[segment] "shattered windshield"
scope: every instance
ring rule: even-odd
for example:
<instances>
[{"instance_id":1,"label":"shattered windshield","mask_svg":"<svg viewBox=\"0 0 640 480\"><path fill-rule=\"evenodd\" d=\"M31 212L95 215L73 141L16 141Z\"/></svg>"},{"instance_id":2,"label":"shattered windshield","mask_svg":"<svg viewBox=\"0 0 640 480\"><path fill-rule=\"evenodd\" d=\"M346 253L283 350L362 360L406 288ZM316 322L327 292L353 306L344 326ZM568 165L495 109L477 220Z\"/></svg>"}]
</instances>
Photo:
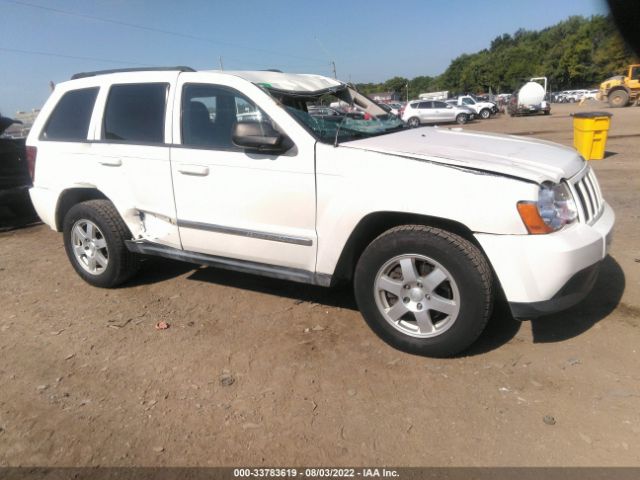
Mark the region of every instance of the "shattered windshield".
<instances>
[{"instance_id":1,"label":"shattered windshield","mask_svg":"<svg viewBox=\"0 0 640 480\"><path fill-rule=\"evenodd\" d=\"M319 92L290 92L269 90L270 94L279 101L288 112L320 141L324 143L333 144L385 134L400 130L405 126L402 120L363 95L348 86L341 86Z\"/></svg>"}]
</instances>

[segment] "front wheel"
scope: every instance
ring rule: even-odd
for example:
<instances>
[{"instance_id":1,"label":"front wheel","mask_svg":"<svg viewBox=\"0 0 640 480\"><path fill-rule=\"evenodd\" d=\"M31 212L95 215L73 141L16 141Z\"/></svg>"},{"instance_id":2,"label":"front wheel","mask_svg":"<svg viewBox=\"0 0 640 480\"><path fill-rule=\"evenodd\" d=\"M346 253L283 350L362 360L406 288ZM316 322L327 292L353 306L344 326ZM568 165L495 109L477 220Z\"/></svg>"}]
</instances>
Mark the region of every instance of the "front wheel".
<instances>
[{"instance_id":1,"label":"front wheel","mask_svg":"<svg viewBox=\"0 0 640 480\"><path fill-rule=\"evenodd\" d=\"M409 127L414 128L416 128L420 126L420 121L417 117L413 117L409 119L408 122Z\"/></svg>"},{"instance_id":2,"label":"front wheel","mask_svg":"<svg viewBox=\"0 0 640 480\"><path fill-rule=\"evenodd\" d=\"M369 325L382 339L395 348L411 353L437 357L451 356L469 347L478 337L486 325L493 304L493 278L487 260L477 247L462 237L440 229L419 225L407 225L391 229L374 240L364 251L357 264L354 283L356 300L361 313Z\"/></svg>"},{"instance_id":3,"label":"front wheel","mask_svg":"<svg viewBox=\"0 0 640 480\"><path fill-rule=\"evenodd\" d=\"M623 107L627 105L629 101L629 95L623 90L616 90L610 94L608 98L609 100L610 107L614 108L618 108Z\"/></svg>"},{"instance_id":4,"label":"front wheel","mask_svg":"<svg viewBox=\"0 0 640 480\"><path fill-rule=\"evenodd\" d=\"M480 115L482 119L486 119L490 118L491 114L491 112L489 109L485 108L486 109L481 110Z\"/></svg>"},{"instance_id":5,"label":"front wheel","mask_svg":"<svg viewBox=\"0 0 640 480\"><path fill-rule=\"evenodd\" d=\"M462 113L456 116L456 121L457 123L462 125L466 124L468 120L468 116L466 114Z\"/></svg>"},{"instance_id":6,"label":"front wheel","mask_svg":"<svg viewBox=\"0 0 640 480\"><path fill-rule=\"evenodd\" d=\"M91 285L105 288L114 287L126 281L136 273L139 264L137 256L129 251L126 246L125 241L131 238L131 234L112 203L107 200L92 200L77 204L71 208L64 218L63 230L65 250L72 265L81 278Z\"/></svg>"}]
</instances>

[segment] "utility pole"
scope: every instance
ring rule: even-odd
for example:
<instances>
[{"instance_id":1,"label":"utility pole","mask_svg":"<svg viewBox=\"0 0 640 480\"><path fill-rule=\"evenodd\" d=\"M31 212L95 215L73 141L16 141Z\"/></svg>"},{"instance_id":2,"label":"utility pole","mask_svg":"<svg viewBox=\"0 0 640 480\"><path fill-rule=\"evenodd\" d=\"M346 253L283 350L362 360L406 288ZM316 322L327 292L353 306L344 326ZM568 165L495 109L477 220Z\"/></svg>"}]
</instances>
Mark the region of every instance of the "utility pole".
<instances>
[{"instance_id":1,"label":"utility pole","mask_svg":"<svg viewBox=\"0 0 640 480\"><path fill-rule=\"evenodd\" d=\"M219 56L219 58L220 70L223 71L224 69L223 64L223 60L222 56Z\"/></svg>"},{"instance_id":2,"label":"utility pole","mask_svg":"<svg viewBox=\"0 0 640 480\"><path fill-rule=\"evenodd\" d=\"M331 62L333 73L334 79L337 79L337 77L335 61L332 60Z\"/></svg>"}]
</instances>

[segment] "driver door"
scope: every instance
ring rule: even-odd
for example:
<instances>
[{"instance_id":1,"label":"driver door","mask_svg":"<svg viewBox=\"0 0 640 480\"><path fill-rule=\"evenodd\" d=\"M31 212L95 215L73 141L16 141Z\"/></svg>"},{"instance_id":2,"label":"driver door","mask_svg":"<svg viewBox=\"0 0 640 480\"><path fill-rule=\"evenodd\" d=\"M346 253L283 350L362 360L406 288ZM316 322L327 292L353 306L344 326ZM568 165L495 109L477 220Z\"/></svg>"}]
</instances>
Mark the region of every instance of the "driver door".
<instances>
[{"instance_id":1,"label":"driver door","mask_svg":"<svg viewBox=\"0 0 640 480\"><path fill-rule=\"evenodd\" d=\"M447 122L455 120L455 114L453 109L449 107L446 103L438 101L433 101L434 111L434 116L441 122Z\"/></svg>"}]
</instances>

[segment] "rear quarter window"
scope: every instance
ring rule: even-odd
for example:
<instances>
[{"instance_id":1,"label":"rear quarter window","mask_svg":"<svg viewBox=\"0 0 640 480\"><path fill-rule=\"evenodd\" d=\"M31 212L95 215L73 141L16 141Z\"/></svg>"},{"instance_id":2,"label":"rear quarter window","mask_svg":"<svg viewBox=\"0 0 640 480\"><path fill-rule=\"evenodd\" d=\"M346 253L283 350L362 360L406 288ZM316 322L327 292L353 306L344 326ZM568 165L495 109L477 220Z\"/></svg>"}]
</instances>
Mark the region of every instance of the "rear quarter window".
<instances>
[{"instance_id":1,"label":"rear quarter window","mask_svg":"<svg viewBox=\"0 0 640 480\"><path fill-rule=\"evenodd\" d=\"M164 143L164 131L166 104L168 84L164 83L113 85L110 90L105 110L103 128L103 139L110 141L119 141L137 143Z\"/></svg>"},{"instance_id":2,"label":"rear quarter window","mask_svg":"<svg viewBox=\"0 0 640 480\"><path fill-rule=\"evenodd\" d=\"M87 140L89 125L99 87L89 88L69 91L61 97L50 116L40 137L43 140L72 141L82 141Z\"/></svg>"}]
</instances>

